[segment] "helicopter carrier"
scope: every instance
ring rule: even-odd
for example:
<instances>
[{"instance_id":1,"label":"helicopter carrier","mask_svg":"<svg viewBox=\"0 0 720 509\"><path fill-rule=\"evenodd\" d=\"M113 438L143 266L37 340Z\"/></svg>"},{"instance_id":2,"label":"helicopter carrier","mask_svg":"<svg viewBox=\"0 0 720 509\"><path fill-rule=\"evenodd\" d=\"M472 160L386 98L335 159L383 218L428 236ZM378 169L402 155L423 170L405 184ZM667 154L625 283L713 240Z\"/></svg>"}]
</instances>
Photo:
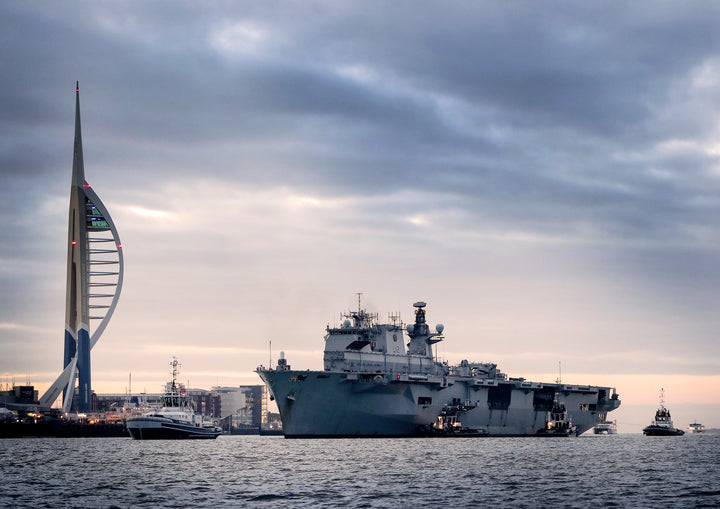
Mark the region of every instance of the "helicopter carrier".
<instances>
[{"instance_id":1,"label":"helicopter carrier","mask_svg":"<svg viewBox=\"0 0 720 509\"><path fill-rule=\"evenodd\" d=\"M405 326L397 316L391 316L387 323L379 323L375 314L361 308L344 314L342 326L326 328L323 371L293 370L282 352L275 368L260 366L255 370L269 389L270 398L276 400L286 438L355 437L391 437L420 435L437 422L438 416L452 410L463 429L489 436L534 436L544 427L555 398L560 398L579 434L592 428L621 404L615 388L526 381L522 378L509 378L492 363L476 363L463 360L458 366L437 361L431 346L443 340L444 325L438 324L432 333L426 321L426 302L415 302L415 321Z\"/></svg>"}]
</instances>

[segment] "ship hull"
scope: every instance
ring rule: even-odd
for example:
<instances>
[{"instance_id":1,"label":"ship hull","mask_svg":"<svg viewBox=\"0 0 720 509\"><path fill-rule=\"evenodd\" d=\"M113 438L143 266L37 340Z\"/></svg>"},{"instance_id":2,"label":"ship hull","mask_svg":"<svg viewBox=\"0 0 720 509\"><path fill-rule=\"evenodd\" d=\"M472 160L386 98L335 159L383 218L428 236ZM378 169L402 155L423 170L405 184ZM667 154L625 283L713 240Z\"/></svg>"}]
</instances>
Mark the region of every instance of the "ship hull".
<instances>
[{"instance_id":1,"label":"ship hull","mask_svg":"<svg viewBox=\"0 0 720 509\"><path fill-rule=\"evenodd\" d=\"M463 428L492 436L536 436L537 430L543 427L554 393L559 387L570 416L579 434L593 427L605 413L619 407L619 400L609 398L610 388L566 386L520 382L502 382L459 377L416 377L391 373L367 373L258 369L258 373L268 387L278 406L286 438L422 436L424 429L433 424L444 407L462 401L470 404L470 408L458 416Z\"/></svg>"},{"instance_id":2,"label":"ship hull","mask_svg":"<svg viewBox=\"0 0 720 509\"><path fill-rule=\"evenodd\" d=\"M214 428L205 428L179 422L166 418L145 416L131 418L127 420L127 430L132 438L138 440L171 439L215 439L221 434L221 430Z\"/></svg>"},{"instance_id":3,"label":"ship hull","mask_svg":"<svg viewBox=\"0 0 720 509\"><path fill-rule=\"evenodd\" d=\"M643 429L643 434L647 436L680 436L684 435L684 431L679 429L674 428L670 428L662 426L655 426L651 425Z\"/></svg>"}]
</instances>

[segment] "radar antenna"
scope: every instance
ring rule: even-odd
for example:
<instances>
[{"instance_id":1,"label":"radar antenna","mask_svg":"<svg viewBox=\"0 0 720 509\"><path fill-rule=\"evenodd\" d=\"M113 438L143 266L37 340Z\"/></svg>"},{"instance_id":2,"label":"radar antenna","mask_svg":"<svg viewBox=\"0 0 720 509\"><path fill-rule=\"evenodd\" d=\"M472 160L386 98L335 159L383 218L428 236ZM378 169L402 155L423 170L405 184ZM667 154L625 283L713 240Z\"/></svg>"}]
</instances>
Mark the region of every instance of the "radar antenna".
<instances>
[{"instance_id":1,"label":"radar antenna","mask_svg":"<svg viewBox=\"0 0 720 509\"><path fill-rule=\"evenodd\" d=\"M177 385L176 381L179 373L179 369L178 369L181 365L177 359L173 355L173 359L170 365L172 368L171 372L172 378L171 392L176 393Z\"/></svg>"}]
</instances>

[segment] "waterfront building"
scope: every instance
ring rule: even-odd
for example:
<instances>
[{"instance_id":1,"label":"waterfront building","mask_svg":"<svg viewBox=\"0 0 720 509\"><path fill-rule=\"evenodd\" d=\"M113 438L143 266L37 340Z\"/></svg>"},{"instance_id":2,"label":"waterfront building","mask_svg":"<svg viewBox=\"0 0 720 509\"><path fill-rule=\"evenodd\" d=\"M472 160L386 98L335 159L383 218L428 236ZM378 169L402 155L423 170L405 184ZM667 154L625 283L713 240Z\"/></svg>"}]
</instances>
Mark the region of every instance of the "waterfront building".
<instances>
[{"instance_id":1,"label":"waterfront building","mask_svg":"<svg viewBox=\"0 0 720 509\"><path fill-rule=\"evenodd\" d=\"M38 391L31 385L15 385L7 390L0 390L0 407L7 408L11 410L33 410L37 408Z\"/></svg>"},{"instance_id":2,"label":"waterfront building","mask_svg":"<svg viewBox=\"0 0 720 509\"><path fill-rule=\"evenodd\" d=\"M258 429L261 425L263 416L262 411L262 403L264 386L256 385L252 386L221 387L217 386L212 388L212 392L218 396L221 400L221 418L224 422L228 422L231 427L241 427Z\"/></svg>"},{"instance_id":3,"label":"waterfront building","mask_svg":"<svg viewBox=\"0 0 720 509\"><path fill-rule=\"evenodd\" d=\"M159 409L162 405L163 393L143 393L134 395L120 394L95 394L93 398L93 413L108 414L119 416L140 415L153 409ZM210 391L202 389L186 389L183 384L177 383L180 389L188 398L190 404L195 412L211 419L219 419L221 414L221 400L219 396Z\"/></svg>"}]
</instances>

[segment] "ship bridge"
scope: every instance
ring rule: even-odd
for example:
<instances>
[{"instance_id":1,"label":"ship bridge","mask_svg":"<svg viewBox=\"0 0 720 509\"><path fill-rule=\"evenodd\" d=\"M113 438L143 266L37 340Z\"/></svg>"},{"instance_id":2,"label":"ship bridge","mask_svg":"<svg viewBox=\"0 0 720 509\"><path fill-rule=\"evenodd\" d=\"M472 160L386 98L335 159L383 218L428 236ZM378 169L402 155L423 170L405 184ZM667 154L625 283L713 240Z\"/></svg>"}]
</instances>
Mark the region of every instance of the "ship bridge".
<instances>
[{"instance_id":1,"label":"ship bridge","mask_svg":"<svg viewBox=\"0 0 720 509\"><path fill-rule=\"evenodd\" d=\"M442 375L446 373L447 368L435 362L431 346L441 340L442 324L436 326L436 333L430 333L425 320L425 302L415 303L416 311L415 322L405 329L399 315L390 315L388 323L382 324L377 323L377 314L370 313L359 307L357 311L343 314L345 319L340 327L327 327L325 339L324 360L324 370L329 371L418 373ZM407 351L405 344L405 330L410 338Z\"/></svg>"}]
</instances>

